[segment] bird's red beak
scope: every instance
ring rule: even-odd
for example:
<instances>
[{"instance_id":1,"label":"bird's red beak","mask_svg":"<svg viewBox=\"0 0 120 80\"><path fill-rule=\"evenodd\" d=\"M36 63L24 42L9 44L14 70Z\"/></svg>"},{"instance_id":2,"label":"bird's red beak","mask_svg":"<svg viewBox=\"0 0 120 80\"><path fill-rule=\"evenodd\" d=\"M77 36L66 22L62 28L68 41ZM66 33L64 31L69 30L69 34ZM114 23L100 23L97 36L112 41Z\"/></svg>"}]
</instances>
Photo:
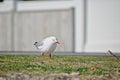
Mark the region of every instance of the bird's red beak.
<instances>
[{"instance_id":1,"label":"bird's red beak","mask_svg":"<svg viewBox=\"0 0 120 80\"><path fill-rule=\"evenodd\" d=\"M59 40L58 42L57 40L56 44L60 44Z\"/></svg>"}]
</instances>

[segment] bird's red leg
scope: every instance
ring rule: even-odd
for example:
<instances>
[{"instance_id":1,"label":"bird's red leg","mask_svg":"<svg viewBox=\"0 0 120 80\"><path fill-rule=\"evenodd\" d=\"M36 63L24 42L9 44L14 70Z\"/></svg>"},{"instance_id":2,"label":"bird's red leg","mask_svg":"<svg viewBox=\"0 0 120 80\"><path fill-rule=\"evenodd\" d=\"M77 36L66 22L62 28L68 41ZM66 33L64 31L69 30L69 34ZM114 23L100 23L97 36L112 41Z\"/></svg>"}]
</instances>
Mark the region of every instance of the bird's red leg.
<instances>
[{"instance_id":1,"label":"bird's red leg","mask_svg":"<svg viewBox=\"0 0 120 80\"><path fill-rule=\"evenodd\" d=\"M50 52L49 57L50 55L50 59L52 59L52 56Z\"/></svg>"},{"instance_id":2,"label":"bird's red leg","mask_svg":"<svg viewBox=\"0 0 120 80\"><path fill-rule=\"evenodd\" d=\"M44 59L44 52L42 52L42 62Z\"/></svg>"},{"instance_id":3,"label":"bird's red leg","mask_svg":"<svg viewBox=\"0 0 120 80\"><path fill-rule=\"evenodd\" d=\"M50 63L52 60L52 56L50 52L49 56L50 58Z\"/></svg>"}]
</instances>

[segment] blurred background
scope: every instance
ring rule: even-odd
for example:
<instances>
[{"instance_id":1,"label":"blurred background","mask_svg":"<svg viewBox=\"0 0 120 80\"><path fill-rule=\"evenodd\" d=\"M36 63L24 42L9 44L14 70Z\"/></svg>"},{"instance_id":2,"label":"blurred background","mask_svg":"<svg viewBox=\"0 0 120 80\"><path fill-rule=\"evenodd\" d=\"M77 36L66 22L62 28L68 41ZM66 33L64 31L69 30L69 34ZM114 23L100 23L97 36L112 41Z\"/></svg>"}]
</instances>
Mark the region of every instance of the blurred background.
<instances>
[{"instance_id":1,"label":"blurred background","mask_svg":"<svg viewBox=\"0 0 120 80\"><path fill-rule=\"evenodd\" d=\"M37 51L37 49L33 45L35 41L38 41L49 36L56 36L62 44L57 47L56 53L57 52L93 52L97 53L102 52L106 52L107 50L111 50L118 53L120 52L120 0L0 0L0 52L5 51L32 51Z\"/></svg>"}]
</instances>

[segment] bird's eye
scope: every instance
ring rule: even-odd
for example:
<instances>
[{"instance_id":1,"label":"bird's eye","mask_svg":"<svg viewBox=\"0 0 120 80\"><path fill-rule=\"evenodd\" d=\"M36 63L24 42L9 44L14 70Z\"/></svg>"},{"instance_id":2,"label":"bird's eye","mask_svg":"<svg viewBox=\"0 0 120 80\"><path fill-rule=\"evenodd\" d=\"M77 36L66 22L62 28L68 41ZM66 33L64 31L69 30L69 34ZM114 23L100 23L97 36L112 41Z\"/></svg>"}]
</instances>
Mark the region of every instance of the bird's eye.
<instances>
[{"instance_id":1,"label":"bird's eye","mask_svg":"<svg viewBox=\"0 0 120 80\"><path fill-rule=\"evenodd\" d=\"M58 41L57 37L56 40Z\"/></svg>"},{"instance_id":2,"label":"bird's eye","mask_svg":"<svg viewBox=\"0 0 120 80\"><path fill-rule=\"evenodd\" d=\"M58 40L56 39L52 39L53 42L56 42Z\"/></svg>"}]
</instances>

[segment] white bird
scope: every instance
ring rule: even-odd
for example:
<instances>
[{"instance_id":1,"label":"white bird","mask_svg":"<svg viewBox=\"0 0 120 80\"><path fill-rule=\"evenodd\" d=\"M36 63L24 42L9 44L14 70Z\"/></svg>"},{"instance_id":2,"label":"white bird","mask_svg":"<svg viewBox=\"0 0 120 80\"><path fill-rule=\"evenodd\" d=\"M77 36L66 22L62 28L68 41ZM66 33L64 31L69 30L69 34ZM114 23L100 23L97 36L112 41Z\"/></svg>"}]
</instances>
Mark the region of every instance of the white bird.
<instances>
[{"instance_id":1,"label":"white bird","mask_svg":"<svg viewBox=\"0 0 120 80\"><path fill-rule=\"evenodd\" d=\"M49 54L51 60L52 55L51 54L53 53L57 46L57 44L61 44L60 43L56 37L52 36L51 36L49 37L48 37L40 41L34 43L34 44L39 51L41 52L42 56L42 60L44 60L44 54Z\"/></svg>"}]
</instances>

